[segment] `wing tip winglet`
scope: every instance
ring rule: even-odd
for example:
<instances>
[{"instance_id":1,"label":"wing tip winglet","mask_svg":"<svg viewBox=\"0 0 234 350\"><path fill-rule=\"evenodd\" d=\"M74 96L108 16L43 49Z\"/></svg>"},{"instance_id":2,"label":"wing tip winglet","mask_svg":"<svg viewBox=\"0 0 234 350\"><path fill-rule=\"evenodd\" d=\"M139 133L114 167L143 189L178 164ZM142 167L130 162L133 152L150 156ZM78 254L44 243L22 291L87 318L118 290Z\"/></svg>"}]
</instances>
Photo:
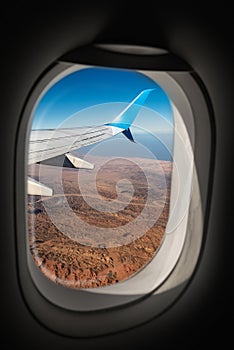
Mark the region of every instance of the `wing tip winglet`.
<instances>
[{"instance_id":1,"label":"wing tip winglet","mask_svg":"<svg viewBox=\"0 0 234 350\"><path fill-rule=\"evenodd\" d=\"M132 142L135 143L135 141L129 128L122 131L122 132L124 135L125 136Z\"/></svg>"},{"instance_id":2,"label":"wing tip winglet","mask_svg":"<svg viewBox=\"0 0 234 350\"><path fill-rule=\"evenodd\" d=\"M144 104L147 98L151 91L155 90L155 88L149 88L141 91L116 118L111 122L105 125L107 125L117 127L124 129L128 129L133 123L139 111Z\"/></svg>"}]
</instances>

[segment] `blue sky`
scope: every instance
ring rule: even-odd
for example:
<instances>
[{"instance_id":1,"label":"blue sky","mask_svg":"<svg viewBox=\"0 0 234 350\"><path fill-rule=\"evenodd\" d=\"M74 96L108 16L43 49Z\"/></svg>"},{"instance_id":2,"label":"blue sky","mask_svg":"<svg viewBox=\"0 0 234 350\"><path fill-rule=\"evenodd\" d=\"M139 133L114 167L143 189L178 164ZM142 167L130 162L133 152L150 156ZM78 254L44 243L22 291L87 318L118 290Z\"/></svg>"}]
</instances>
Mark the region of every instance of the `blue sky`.
<instances>
[{"instance_id":1,"label":"blue sky","mask_svg":"<svg viewBox=\"0 0 234 350\"><path fill-rule=\"evenodd\" d=\"M167 121L173 123L173 119L170 102L167 96L158 84L151 79L140 73L132 70L127 70L107 68L99 68L93 67L79 70L68 75L63 78L51 87L45 94L39 102L35 111L32 124L32 129L42 129L62 127L73 127L99 125L106 122L111 122L119 112L143 90L149 88L154 88L155 90L151 92L144 105L144 110L144 116L140 115L143 111L140 113L136 121L136 125L150 130L159 130L162 126L166 129L168 124ZM166 121L164 124L164 117Z\"/></svg>"},{"instance_id":2,"label":"blue sky","mask_svg":"<svg viewBox=\"0 0 234 350\"><path fill-rule=\"evenodd\" d=\"M131 127L131 131L136 142L143 144L154 153L157 157L161 158L170 159L170 155L173 145L173 115L169 99L161 87L153 80L139 72L133 70L92 67L78 70L64 77L52 86L43 96L36 107L32 122L32 129L48 129L77 127L99 125L111 122L142 90L150 88L154 89L149 95ZM121 134L117 134L115 137L122 139L118 147L129 147L129 141ZM109 144L107 152L115 154L115 150ZM83 149L79 149L78 152L83 152Z\"/></svg>"}]
</instances>

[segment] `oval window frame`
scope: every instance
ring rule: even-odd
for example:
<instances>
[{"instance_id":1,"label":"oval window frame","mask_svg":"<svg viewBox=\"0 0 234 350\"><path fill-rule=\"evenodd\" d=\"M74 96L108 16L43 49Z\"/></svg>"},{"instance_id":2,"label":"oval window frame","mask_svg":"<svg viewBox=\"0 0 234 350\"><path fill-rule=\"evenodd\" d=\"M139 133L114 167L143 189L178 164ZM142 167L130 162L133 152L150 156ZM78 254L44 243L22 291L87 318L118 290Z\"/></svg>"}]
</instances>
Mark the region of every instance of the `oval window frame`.
<instances>
[{"instance_id":1,"label":"oval window frame","mask_svg":"<svg viewBox=\"0 0 234 350\"><path fill-rule=\"evenodd\" d=\"M80 291L83 301L90 307L84 309L71 305L64 304L64 294L60 300L56 300L56 294L58 297L57 286L53 282L47 281L54 285L57 290L50 295L50 285L41 290L42 283L35 283L35 280L39 281L40 277L35 277L36 272L28 264L28 248L25 232L27 232L24 208L21 203L25 203L25 193L26 183L22 181L22 175L25 179L25 169L26 149L25 140L28 140L28 122L32 111L32 107L38 98L38 91L43 91L46 82L51 82L53 78L75 63L58 62L51 66L35 86L27 102L23 112L19 129L16 157L16 190L17 238L17 246L20 282L24 296L31 309L43 323L63 334L77 336L86 336L102 334L120 330L139 323L133 316L135 312L130 312L135 305L151 305L150 309L147 306L142 314L141 322L162 312L181 292L190 279L195 269L201 250L208 192L208 187L212 154L212 134L209 108L201 87L197 82L194 73L181 71L172 72L152 71L161 77L158 82L172 101L178 98L178 91L183 94L193 108L192 112L196 132L196 143L193 148L195 164L191 182L193 190L187 216L188 221L186 227L184 238L180 243L177 259L168 273L155 288L150 290L146 293L140 293L133 299L123 295L120 287L120 293L113 292L112 288L134 279L140 272L128 280L115 285L87 291ZM51 324L51 317L46 318L45 309L53 309L52 313L57 316L56 326ZM104 309L107 316L102 327L96 329L96 323ZM205 141L208 146L204 155L201 160L195 158ZM77 327L71 326L71 321L76 313L77 320L85 318ZM126 310L130 311L124 322L118 322L120 309L126 316ZM90 313L95 313L94 321L90 320L89 327L84 321ZM174 90L162 76L166 76L178 87ZM186 115L183 104L178 107L178 102L176 107ZM188 131L192 134L188 121L184 123ZM167 295L166 299L162 304L159 300ZM203 128L201 128L201 115L201 111L203 118ZM110 313L117 316L110 319ZM38 308L38 299L40 304L42 308ZM24 136L27 129L27 137ZM196 226L193 224L196 219ZM200 140L199 147L197 141ZM188 255L190 256L188 264ZM110 64L111 67L116 67Z\"/></svg>"}]
</instances>

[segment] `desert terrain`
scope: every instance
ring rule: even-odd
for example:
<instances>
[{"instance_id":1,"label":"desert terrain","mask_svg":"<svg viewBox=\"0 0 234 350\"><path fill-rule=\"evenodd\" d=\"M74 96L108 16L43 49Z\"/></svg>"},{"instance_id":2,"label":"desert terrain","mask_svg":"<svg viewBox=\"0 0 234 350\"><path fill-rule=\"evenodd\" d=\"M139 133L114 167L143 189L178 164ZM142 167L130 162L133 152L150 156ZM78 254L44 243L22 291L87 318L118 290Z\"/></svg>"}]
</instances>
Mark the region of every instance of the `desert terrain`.
<instances>
[{"instance_id":1,"label":"desert terrain","mask_svg":"<svg viewBox=\"0 0 234 350\"><path fill-rule=\"evenodd\" d=\"M41 272L51 280L64 286L72 288L92 288L110 285L129 278L148 264L159 248L163 240L169 213L169 206L172 163L168 161L162 161L151 159L138 159L136 163L122 159L116 159L109 161L100 157L93 157L92 162L96 165L105 163L97 173L96 182L97 192L90 190L93 177L90 170L64 168L61 174L61 169L51 166L36 164L28 167L28 175L33 178L53 188L55 194L51 197L28 196L28 240L33 259ZM129 189L128 184L124 183L117 194L116 184L123 179L128 179L132 187L132 193ZM149 209L143 221L135 221L144 211L146 205ZM77 179L78 172L82 172L82 192ZM152 221L149 229L144 230L144 225ZM83 193L87 193L88 202L83 198ZM137 224L130 226L131 230L125 230L132 222ZM89 225L91 234L87 232L87 224ZM74 215L79 221L79 226L74 219ZM142 170L146 168L147 178ZM150 191L151 201L147 200ZM70 209L68 216L66 208ZM108 211L108 204L112 210ZM60 182L58 176L62 177Z\"/></svg>"}]
</instances>

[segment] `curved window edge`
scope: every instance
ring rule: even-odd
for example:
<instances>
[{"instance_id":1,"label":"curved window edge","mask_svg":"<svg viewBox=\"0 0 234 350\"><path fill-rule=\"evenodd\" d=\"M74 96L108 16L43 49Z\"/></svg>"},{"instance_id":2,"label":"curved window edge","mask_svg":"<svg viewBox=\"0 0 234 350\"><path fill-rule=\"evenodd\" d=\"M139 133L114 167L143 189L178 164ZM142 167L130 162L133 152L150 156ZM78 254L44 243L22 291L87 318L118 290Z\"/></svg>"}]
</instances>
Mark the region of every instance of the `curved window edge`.
<instances>
[{"instance_id":1,"label":"curved window edge","mask_svg":"<svg viewBox=\"0 0 234 350\"><path fill-rule=\"evenodd\" d=\"M191 178L192 192L190 204L186 214L181 222L184 226L184 236L180 243L180 248L177 252L177 256L172 267L160 282L144 294L142 289L135 294L136 298L129 298L129 287L127 287L127 293L124 295L124 284L140 276L141 273L146 275L146 269L150 269L150 264L144 269L128 280L115 285L87 291L81 291L83 302L85 299L85 294L96 300L87 311L102 310L124 305L131 308L131 304L145 296L149 299L170 293L170 291L181 290L181 288L190 278L195 267L199 254L202 240L203 226L203 222L206 194L201 195L201 181L199 181L196 167L193 163L193 170ZM22 216L22 198L26 198L24 190L26 185L22 186L22 178L16 176L16 189L17 220L19 227L17 234L18 240L17 244L18 252L20 282L26 299L30 303L30 307L35 311L37 309L33 295L41 296L44 304L49 297L47 293L51 286L47 286L43 292L40 286L35 286L35 275L32 266L28 265L28 254L25 252L27 247L25 233L26 232L25 221ZM183 88L190 91L196 89L195 98L190 96L190 103L193 107L194 121L200 112L195 110L198 102L204 118L206 126L206 143L208 139L209 146L206 153L209 161L209 153L211 145L211 136L209 130L209 115L203 95L198 86L190 74L177 72L175 73L153 72L157 77L156 81L166 92L175 105L176 109L181 111L181 106L177 106L182 100L177 100L178 96L173 94L169 87L168 82L163 80L165 76L174 81L183 93L186 98ZM17 175L25 172L24 165L22 165L22 149L25 149L25 144L22 140L22 136L28 128L28 113L38 97L38 93L37 88L44 84L46 80L53 84L53 75L63 74L64 70L70 69L74 69L74 65L59 63L50 71L46 75L40 82L30 98L24 112L19 132L18 143L19 143L17 159ZM62 302L60 305L62 313L64 309L70 310L85 311L71 305L66 305ZM168 240L164 240L163 244L160 250L153 260L156 259ZM209 179L207 175L203 182L203 188L205 188ZM190 138L194 143L193 133L190 128ZM154 314L162 312L154 307ZM49 305L57 304L53 299ZM164 309L166 304L164 303L159 309ZM186 113L182 116L182 120L186 119ZM87 301L90 307L90 298L88 297ZM112 321L112 327L117 327ZM195 145L191 146L196 152ZM124 328L123 323L119 328ZM187 129L190 122L187 121ZM120 288L119 293L115 290ZM82 328L84 332L85 324ZM88 333L93 332L89 329ZM208 161L206 171L209 165ZM168 234L167 237L173 237ZM119 312L117 308L115 312ZM31 290L36 287L36 290Z\"/></svg>"}]
</instances>

